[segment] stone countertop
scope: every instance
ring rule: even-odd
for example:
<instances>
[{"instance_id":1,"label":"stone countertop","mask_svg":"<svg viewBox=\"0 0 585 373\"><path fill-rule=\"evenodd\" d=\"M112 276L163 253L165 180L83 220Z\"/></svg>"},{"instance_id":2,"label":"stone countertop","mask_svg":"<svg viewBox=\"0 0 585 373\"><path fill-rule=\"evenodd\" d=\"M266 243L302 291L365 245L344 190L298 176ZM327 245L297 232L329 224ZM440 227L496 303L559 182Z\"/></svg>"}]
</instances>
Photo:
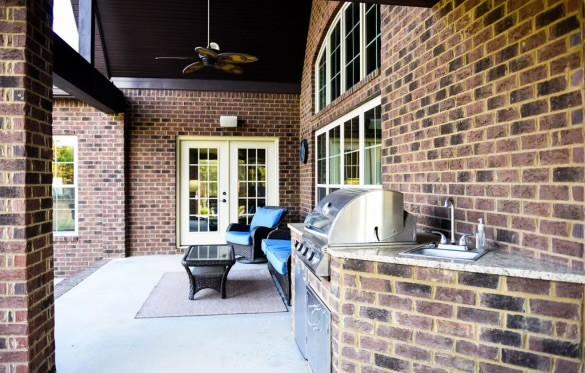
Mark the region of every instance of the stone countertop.
<instances>
[{"instance_id":1,"label":"stone countertop","mask_svg":"<svg viewBox=\"0 0 585 373\"><path fill-rule=\"evenodd\" d=\"M365 245L363 246L352 246L352 248L329 248L328 253L334 257L341 258L400 264L433 268L470 272L492 274L506 276L585 284L585 271L576 271L558 266L554 264L516 253L493 251L489 252L475 262L467 262L444 259L415 258L398 255L406 249L393 247L373 247ZM304 226L300 223L288 224L291 230L298 234L302 234Z\"/></svg>"}]
</instances>

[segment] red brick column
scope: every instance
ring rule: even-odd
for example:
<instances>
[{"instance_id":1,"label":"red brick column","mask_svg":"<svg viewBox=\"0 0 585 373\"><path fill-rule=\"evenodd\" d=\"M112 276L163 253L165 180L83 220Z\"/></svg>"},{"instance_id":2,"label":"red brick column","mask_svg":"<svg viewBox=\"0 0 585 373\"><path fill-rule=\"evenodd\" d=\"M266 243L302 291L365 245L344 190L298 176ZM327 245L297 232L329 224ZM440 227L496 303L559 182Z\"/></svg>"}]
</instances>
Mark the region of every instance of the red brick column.
<instances>
[{"instance_id":1,"label":"red brick column","mask_svg":"<svg viewBox=\"0 0 585 373\"><path fill-rule=\"evenodd\" d=\"M51 173L52 143L51 113L52 109L52 41L51 32L52 0L0 0L0 116L0 372L50 372L55 370L54 360L53 273Z\"/></svg>"}]
</instances>

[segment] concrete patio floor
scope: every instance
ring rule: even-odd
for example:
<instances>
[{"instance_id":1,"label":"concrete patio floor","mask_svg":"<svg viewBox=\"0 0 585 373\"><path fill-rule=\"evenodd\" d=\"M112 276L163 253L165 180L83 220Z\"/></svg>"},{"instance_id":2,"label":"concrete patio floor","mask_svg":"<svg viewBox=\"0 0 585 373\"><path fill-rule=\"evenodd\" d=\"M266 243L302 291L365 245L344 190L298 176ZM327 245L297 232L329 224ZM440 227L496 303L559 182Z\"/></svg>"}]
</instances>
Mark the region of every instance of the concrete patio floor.
<instances>
[{"instance_id":1,"label":"concrete patio floor","mask_svg":"<svg viewBox=\"0 0 585 373\"><path fill-rule=\"evenodd\" d=\"M149 256L113 260L102 267L82 282L56 300L55 329L57 370L61 373L120 372L245 372L262 373L267 372L306 373L310 370L298 351L291 331L291 312L266 314L138 319L134 317L164 272L183 271L179 256Z\"/></svg>"}]
</instances>

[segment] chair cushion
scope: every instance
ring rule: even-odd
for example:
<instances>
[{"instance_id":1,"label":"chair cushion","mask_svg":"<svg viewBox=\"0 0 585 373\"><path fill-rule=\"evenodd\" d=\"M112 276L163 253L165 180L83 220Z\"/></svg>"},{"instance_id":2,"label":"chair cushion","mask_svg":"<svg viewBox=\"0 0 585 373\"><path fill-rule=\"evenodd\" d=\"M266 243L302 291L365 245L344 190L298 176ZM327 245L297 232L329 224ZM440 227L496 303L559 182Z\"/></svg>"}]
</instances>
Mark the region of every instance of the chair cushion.
<instances>
[{"instance_id":1,"label":"chair cushion","mask_svg":"<svg viewBox=\"0 0 585 373\"><path fill-rule=\"evenodd\" d=\"M242 245L251 245L252 243L252 238L250 232L231 231L227 231L229 232L226 232L226 241L230 242L231 243Z\"/></svg>"},{"instance_id":2,"label":"chair cushion","mask_svg":"<svg viewBox=\"0 0 585 373\"><path fill-rule=\"evenodd\" d=\"M290 257L291 253L290 240L288 247L277 246L279 247L268 247L267 250L266 256L268 260L275 270L282 275L287 275L288 273L287 262Z\"/></svg>"},{"instance_id":3,"label":"chair cushion","mask_svg":"<svg viewBox=\"0 0 585 373\"><path fill-rule=\"evenodd\" d=\"M261 244L261 248L265 255L266 253L267 255L267 251L278 248L287 248L290 252L291 242L290 240L270 239L264 239Z\"/></svg>"},{"instance_id":4,"label":"chair cushion","mask_svg":"<svg viewBox=\"0 0 585 373\"><path fill-rule=\"evenodd\" d=\"M271 228L275 228L280 222L285 212L285 208L258 208L250 224L250 230L253 230L254 228L259 226Z\"/></svg>"}]
</instances>

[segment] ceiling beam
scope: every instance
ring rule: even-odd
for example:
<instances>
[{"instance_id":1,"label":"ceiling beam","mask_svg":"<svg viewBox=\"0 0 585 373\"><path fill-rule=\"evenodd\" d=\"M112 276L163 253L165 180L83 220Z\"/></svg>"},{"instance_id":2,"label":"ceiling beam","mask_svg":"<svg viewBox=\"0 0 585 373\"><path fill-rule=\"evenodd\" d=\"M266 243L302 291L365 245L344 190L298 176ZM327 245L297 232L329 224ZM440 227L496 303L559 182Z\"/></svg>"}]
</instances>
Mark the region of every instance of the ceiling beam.
<instances>
[{"instance_id":1,"label":"ceiling beam","mask_svg":"<svg viewBox=\"0 0 585 373\"><path fill-rule=\"evenodd\" d=\"M57 34L53 33L53 73L54 85L73 96L86 103L106 113L117 113L124 112L125 108L125 98L122 92L62 39Z\"/></svg>"},{"instance_id":2,"label":"ceiling beam","mask_svg":"<svg viewBox=\"0 0 585 373\"><path fill-rule=\"evenodd\" d=\"M92 65L94 65L95 57L95 10L96 8L94 0L79 0L78 30L79 36L79 54Z\"/></svg>"},{"instance_id":3,"label":"ceiling beam","mask_svg":"<svg viewBox=\"0 0 585 373\"><path fill-rule=\"evenodd\" d=\"M431 8L440 1L438 0L328 0L331 1L346 1L353 2L370 3L388 5L404 6L419 7Z\"/></svg>"},{"instance_id":4,"label":"ceiling beam","mask_svg":"<svg viewBox=\"0 0 585 373\"><path fill-rule=\"evenodd\" d=\"M115 77L111 80L119 89L140 89L175 90L237 92L271 93L292 94L300 94L300 84L296 83L270 82L248 81L224 80L198 79L179 79L147 78Z\"/></svg>"}]
</instances>

